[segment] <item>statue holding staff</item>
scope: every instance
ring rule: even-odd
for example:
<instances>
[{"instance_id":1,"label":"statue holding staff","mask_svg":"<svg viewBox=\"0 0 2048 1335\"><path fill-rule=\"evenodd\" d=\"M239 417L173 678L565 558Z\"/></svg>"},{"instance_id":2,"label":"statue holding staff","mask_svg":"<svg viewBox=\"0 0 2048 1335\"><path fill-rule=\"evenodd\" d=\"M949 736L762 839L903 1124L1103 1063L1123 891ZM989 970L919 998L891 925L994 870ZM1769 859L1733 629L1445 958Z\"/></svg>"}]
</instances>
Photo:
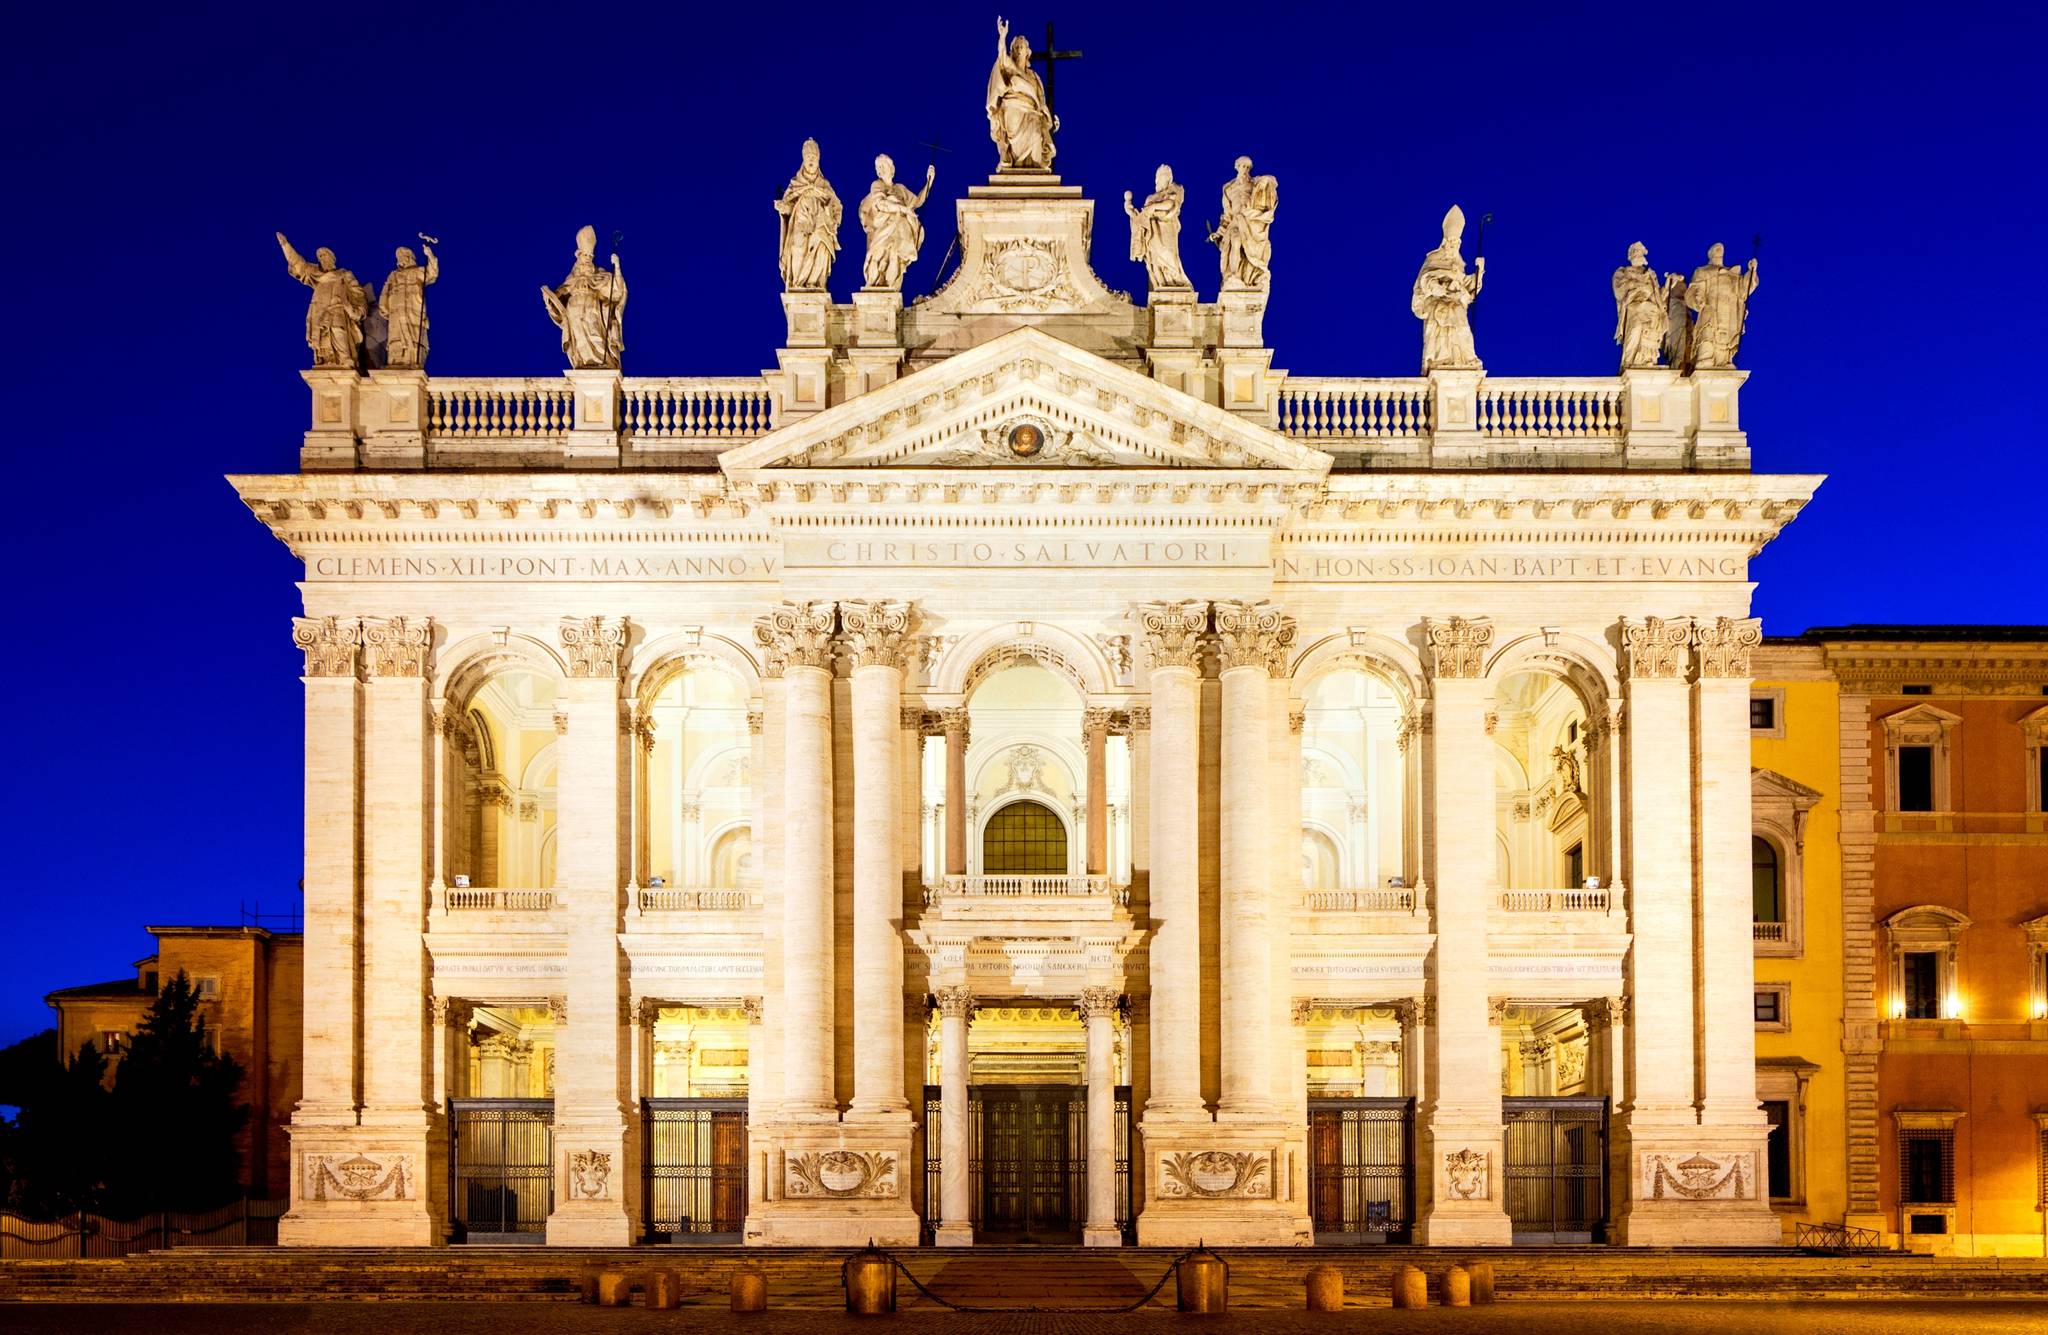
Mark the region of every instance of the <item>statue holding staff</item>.
<instances>
[{"instance_id":1,"label":"statue holding staff","mask_svg":"<svg viewBox=\"0 0 2048 1335\"><path fill-rule=\"evenodd\" d=\"M1628 248L1628 264L1614 271L1611 284L1618 314L1614 339L1621 348L1621 369L1655 368L1667 337L1667 321L1669 317L1668 287L1678 276L1672 274L1660 288L1655 270L1646 265L1647 248L1638 241Z\"/></svg>"},{"instance_id":2,"label":"statue holding staff","mask_svg":"<svg viewBox=\"0 0 2048 1335\"><path fill-rule=\"evenodd\" d=\"M384 365L392 368L415 369L423 367L428 353L428 325L424 289L438 280L438 261L431 244L424 244L427 263L421 268L411 248L402 246L395 251L396 267L390 274L377 304L386 326L384 338Z\"/></svg>"},{"instance_id":3,"label":"statue holding staff","mask_svg":"<svg viewBox=\"0 0 2048 1335\"><path fill-rule=\"evenodd\" d=\"M1692 330L1692 357L1694 367L1731 368L1746 328L1748 300L1758 286L1757 261L1753 257L1746 268L1724 265L1725 246L1718 242L1709 247L1707 263L1694 271L1686 289L1686 305L1698 315Z\"/></svg>"},{"instance_id":4,"label":"statue holding staff","mask_svg":"<svg viewBox=\"0 0 2048 1335\"><path fill-rule=\"evenodd\" d=\"M998 17L998 51L988 81L985 105L991 136L999 150L999 169L1051 171L1055 150L1053 135L1059 128L1059 120L1052 114L1041 78L1033 68L1029 40L1020 35L1011 40L1007 21Z\"/></svg>"},{"instance_id":5,"label":"statue holding staff","mask_svg":"<svg viewBox=\"0 0 2048 1335\"><path fill-rule=\"evenodd\" d=\"M820 170L820 148L814 139L806 139L802 147L800 167L773 205L779 216L779 269L787 291L825 290L839 246L838 230L843 215L841 202Z\"/></svg>"},{"instance_id":6,"label":"statue holding staff","mask_svg":"<svg viewBox=\"0 0 2048 1335\"><path fill-rule=\"evenodd\" d=\"M552 290L544 285L541 290L549 317L561 329L561 345L572 369L619 369L623 347L623 309L627 295L617 253L610 255L611 271L598 270L594 261L596 238L594 228L585 225L577 234L575 259L564 281Z\"/></svg>"},{"instance_id":7,"label":"statue holding staff","mask_svg":"<svg viewBox=\"0 0 2048 1335\"><path fill-rule=\"evenodd\" d=\"M1174 181L1170 166L1161 163L1155 175L1155 189L1140 208L1133 206L1133 192L1124 191L1124 208L1129 218L1131 231L1130 259L1144 263L1151 289L1191 287L1179 258L1180 217L1186 190Z\"/></svg>"},{"instance_id":8,"label":"statue holding staff","mask_svg":"<svg viewBox=\"0 0 2048 1335\"><path fill-rule=\"evenodd\" d=\"M1411 292L1411 312L1422 321L1423 345L1422 368L1424 375L1436 369L1484 369L1476 353L1468 310L1484 284L1484 256L1477 258L1473 272L1467 274L1460 250L1465 220L1462 209L1454 204L1443 219L1441 244L1426 255Z\"/></svg>"},{"instance_id":9,"label":"statue holding staff","mask_svg":"<svg viewBox=\"0 0 2048 1335\"><path fill-rule=\"evenodd\" d=\"M282 232L274 233L285 258L290 275L313 290L306 317L306 341L312 350L315 367L357 369L362 338L362 323L369 308L369 294L349 270L338 268L334 252L325 246L316 249L316 262L309 262L296 252Z\"/></svg>"},{"instance_id":10,"label":"statue holding staff","mask_svg":"<svg viewBox=\"0 0 2048 1335\"><path fill-rule=\"evenodd\" d=\"M917 212L926 201L935 178L935 165L928 165L923 189L914 194L905 186L895 181L893 160L884 153L875 159L876 178L859 207L859 217L868 239L862 277L869 290L900 290L906 268L916 260L925 233Z\"/></svg>"}]
</instances>

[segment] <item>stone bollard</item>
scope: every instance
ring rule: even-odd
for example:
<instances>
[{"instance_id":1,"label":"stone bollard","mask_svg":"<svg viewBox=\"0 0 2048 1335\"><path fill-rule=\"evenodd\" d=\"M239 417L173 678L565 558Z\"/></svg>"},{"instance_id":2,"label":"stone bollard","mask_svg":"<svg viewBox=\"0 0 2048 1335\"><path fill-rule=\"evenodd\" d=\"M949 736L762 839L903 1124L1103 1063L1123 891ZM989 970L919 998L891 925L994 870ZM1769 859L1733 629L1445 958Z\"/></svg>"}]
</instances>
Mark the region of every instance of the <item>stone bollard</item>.
<instances>
[{"instance_id":1,"label":"stone bollard","mask_svg":"<svg viewBox=\"0 0 2048 1335\"><path fill-rule=\"evenodd\" d=\"M680 1306L681 1298L680 1275L676 1271L665 1269L655 1269L646 1275L643 1285L647 1307L652 1310L674 1310Z\"/></svg>"},{"instance_id":2,"label":"stone bollard","mask_svg":"<svg viewBox=\"0 0 2048 1335\"><path fill-rule=\"evenodd\" d=\"M1427 1306L1427 1280L1423 1271L1412 1265L1403 1265L1394 1272L1392 1279L1392 1306L1399 1309L1419 1309Z\"/></svg>"},{"instance_id":3,"label":"stone bollard","mask_svg":"<svg viewBox=\"0 0 2048 1335\"><path fill-rule=\"evenodd\" d=\"M622 1272L604 1271L597 1275L596 1294L597 1304L601 1306L627 1306L630 1302L631 1287L629 1277Z\"/></svg>"},{"instance_id":4,"label":"stone bollard","mask_svg":"<svg viewBox=\"0 0 2048 1335\"><path fill-rule=\"evenodd\" d=\"M1198 1243L1197 1249L1176 1264L1177 1308L1181 1313L1202 1314L1223 1314L1227 1311L1228 1295L1228 1267L1221 1257L1207 1250L1204 1244Z\"/></svg>"},{"instance_id":5,"label":"stone bollard","mask_svg":"<svg viewBox=\"0 0 2048 1335\"><path fill-rule=\"evenodd\" d=\"M842 1265L842 1280L845 1292L846 1310L850 1313L864 1315L893 1314L896 1309L895 1267L890 1257L875 1247L871 1239L867 1248L849 1257Z\"/></svg>"},{"instance_id":6,"label":"stone bollard","mask_svg":"<svg viewBox=\"0 0 2048 1335\"><path fill-rule=\"evenodd\" d=\"M1312 1267L1305 1275L1306 1299L1306 1310L1319 1312L1343 1310L1344 1302L1344 1283L1342 1273L1334 1266L1325 1264Z\"/></svg>"},{"instance_id":7,"label":"stone bollard","mask_svg":"<svg viewBox=\"0 0 2048 1335\"><path fill-rule=\"evenodd\" d=\"M1441 1301L1445 1307L1469 1307L1471 1303L1471 1277L1469 1271L1462 1265L1453 1265L1445 1271L1442 1288Z\"/></svg>"},{"instance_id":8,"label":"stone bollard","mask_svg":"<svg viewBox=\"0 0 2048 1335\"><path fill-rule=\"evenodd\" d=\"M1468 1265L1471 1283L1471 1300L1474 1305L1492 1304L1495 1299L1495 1272L1493 1262L1476 1262Z\"/></svg>"},{"instance_id":9,"label":"stone bollard","mask_svg":"<svg viewBox=\"0 0 2048 1335\"><path fill-rule=\"evenodd\" d=\"M766 1275L758 1269L744 1268L733 1271L730 1280L730 1311L737 1313L746 1312L760 1312L768 1309Z\"/></svg>"}]
</instances>

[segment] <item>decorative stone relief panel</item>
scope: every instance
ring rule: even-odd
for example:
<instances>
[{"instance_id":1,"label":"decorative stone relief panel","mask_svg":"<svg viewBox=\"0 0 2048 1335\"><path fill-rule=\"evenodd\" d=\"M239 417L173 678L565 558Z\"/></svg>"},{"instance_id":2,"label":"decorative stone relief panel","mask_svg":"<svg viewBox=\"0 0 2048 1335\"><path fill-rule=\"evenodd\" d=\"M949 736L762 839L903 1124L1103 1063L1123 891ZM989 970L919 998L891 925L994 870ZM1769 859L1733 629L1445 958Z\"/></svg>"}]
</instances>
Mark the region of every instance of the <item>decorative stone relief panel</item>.
<instances>
[{"instance_id":1,"label":"decorative stone relief panel","mask_svg":"<svg viewBox=\"0 0 2048 1335\"><path fill-rule=\"evenodd\" d=\"M1172 1199L1269 1199L1273 1196L1272 1154L1262 1151L1203 1150L1162 1153L1159 1160L1160 1196Z\"/></svg>"},{"instance_id":2,"label":"decorative stone relief panel","mask_svg":"<svg viewBox=\"0 0 2048 1335\"><path fill-rule=\"evenodd\" d=\"M312 1154L305 1155L306 1196L313 1201L346 1200L350 1201L409 1200L418 1198L413 1155L396 1154L380 1159L357 1153L352 1155Z\"/></svg>"},{"instance_id":3,"label":"decorative stone relief panel","mask_svg":"<svg viewBox=\"0 0 2048 1335\"><path fill-rule=\"evenodd\" d=\"M1746 1200L1755 1198L1756 1173L1753 1153L1708 1154L1703 1152L1684 1156L1660 1153L1642 1155L1642 1195L1650 1199L1721 1200Z\"/></svg>"},{"instance_id":4,"label":"decorative stone relief panel","mask_svg":"<svg viewBox=\"0 0 2048 1335\"><path fill-rule=\"evenodd\" d=\"M1490 1155L1479 1150L1464 1148L1445 1155L1445 1171L1447 1184L1452 1198L1460 1200L1492 1200L1490 1185Z\"/></svg>"},{"instance_id":5,"label":"decorative stone relief panel","mask_svg":"<svg viewBox=\"0 0 2048 1335\"><path fill-rule=\"evenodd\" d=\"M609 1152L591 1149L574 1152L570 1162L570 1185L572 1198L596 1200L607 1199L609 1195L609 1177L612 1165L612 1156Z\"/></svg>"},{"instance_id":6,"label":"decorative stone relief panel","mask_svg":"<svg viewBox=\"0 0 2048 1335\"><path fill-rule=\"evenodd\" d=\"M897 1155L888 1153L836 1149L816 1152L791 1153L786 1160L785 1194L790 1197L824 1199L895 1199L899 1195Z\"/></svg>"}]
</instances>

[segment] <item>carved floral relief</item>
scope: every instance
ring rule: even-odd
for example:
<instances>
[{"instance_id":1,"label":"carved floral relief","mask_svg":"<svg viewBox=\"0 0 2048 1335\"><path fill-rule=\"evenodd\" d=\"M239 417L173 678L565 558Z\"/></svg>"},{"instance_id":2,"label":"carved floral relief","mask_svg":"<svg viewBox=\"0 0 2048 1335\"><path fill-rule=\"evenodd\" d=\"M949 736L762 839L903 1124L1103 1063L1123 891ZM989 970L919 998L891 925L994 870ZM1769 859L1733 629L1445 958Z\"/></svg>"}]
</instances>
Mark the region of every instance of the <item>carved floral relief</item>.
<instances>
[{"instance_id":1,"label":"carved floral relief","mask_svg":"<svg viewBox=\"0 0 2048 1335\"><path fill-rule=\"evenodd\" d=\"M406 1154L393 1155L382 1161L361 1153L349 1155L329 1154L309 1154L305 1156L306 1196L313 1201L346 1200L351 1201L408 1200L417 1198L413 1156Z\"/></svg>"},{"instance_id":2,"label":"carved floral relief","mask_svg":"<svg viewBox=\"0 0 2048 1335\"><path fill-rule=\"evenodd\" d=\"M1240 1198L1266 1199L1272 1197L1271 1156L1268 1152L1208 1150L1162 1153L1159 1164L1162 1197L1211 1199Z\"/></svg>"},{"instance_id":3,"label":"carved floral relief","mask_svg":"<svg viewBox=\"0 0 2048 1335\"><path fill-rule=\"evenodd\" d=\"M841 1150L790 1154L786 1161L785 1191L789 1197L847 1199L855 1198L894 1199L899 1195L897 1176L897 1156L888 1153Z\"/></svg>"}]
</instances>

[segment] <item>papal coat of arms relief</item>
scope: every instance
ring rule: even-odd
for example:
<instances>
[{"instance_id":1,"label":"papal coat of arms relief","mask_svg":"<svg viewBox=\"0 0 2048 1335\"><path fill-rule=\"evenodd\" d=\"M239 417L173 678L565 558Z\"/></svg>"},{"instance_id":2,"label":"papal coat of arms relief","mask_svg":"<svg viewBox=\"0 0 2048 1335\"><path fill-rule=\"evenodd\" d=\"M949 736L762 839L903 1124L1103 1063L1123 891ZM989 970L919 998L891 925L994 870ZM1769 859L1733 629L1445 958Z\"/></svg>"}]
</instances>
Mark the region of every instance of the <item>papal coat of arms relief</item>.
<instances>
[{"instance_id":1,"label":"papal coat of arms relief","mask_svg":"<svg viewBox=\"0 0 2048 1335\"><path fill-rule=\"evenodd\" d=\"M1083 299L1073 282L1065 245L1058 239L1016 238L989 242L984 250L981 272L972 300L1002 310L1042 311L1057 304L1078 303Z\"/></svg>"},{"instance_id":2,"label":"papal coat of arms relief","mask_svg":"<svg viewBox=\"0 0 2048 1335\"><path fill-rule=\"evenodd\" d=\"M847 1199L854 1198L895 1199L898 1195L897 1158L894 1154L845 1150L791 1153L786 1160L785 1191L790 1197Z\"/></svg>"},{"instance_id":3,"label":"papal coat of arms relief","mask_svg":"<svg viewBox=\"0 0 2048 1335\"><path fill-rule=\"evenodd\" d=\"M1160 1158L1161 1197L1212 1199L1237 1198L1269 1198L1272 1194L1271 1154L1265 1152L1209 1150L1165 1153Z\"/></svg>"}]
</instances>

